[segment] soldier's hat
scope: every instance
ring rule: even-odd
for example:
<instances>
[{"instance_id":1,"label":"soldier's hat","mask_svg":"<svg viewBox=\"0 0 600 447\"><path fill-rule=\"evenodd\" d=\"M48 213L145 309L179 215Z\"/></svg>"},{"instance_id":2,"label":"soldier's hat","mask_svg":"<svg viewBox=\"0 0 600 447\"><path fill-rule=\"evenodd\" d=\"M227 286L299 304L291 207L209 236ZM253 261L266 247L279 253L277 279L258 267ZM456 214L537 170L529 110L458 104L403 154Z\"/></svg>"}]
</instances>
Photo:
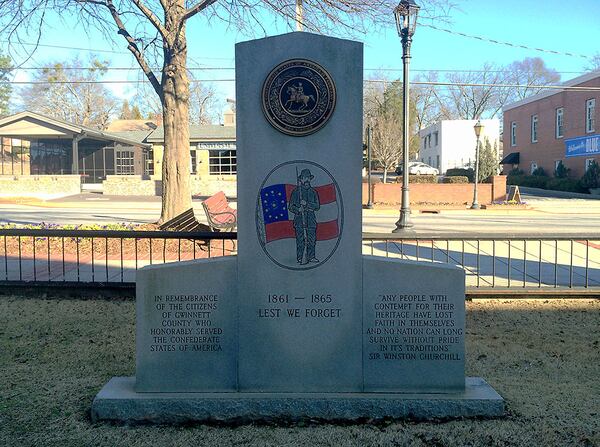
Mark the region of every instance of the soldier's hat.
<instances>
[{"instance_id":1,"label":"soldier's hat","mask_svg":"<svg viewBox=\"0 0 600 447\"><path fill-rule=\"evenodd\" d=\"M310 180L314 179L314 177L311 173L309 169L303 169L300 174L298 178L299 180L306 177L310 179Z\"/></svg>"}]
</instances>

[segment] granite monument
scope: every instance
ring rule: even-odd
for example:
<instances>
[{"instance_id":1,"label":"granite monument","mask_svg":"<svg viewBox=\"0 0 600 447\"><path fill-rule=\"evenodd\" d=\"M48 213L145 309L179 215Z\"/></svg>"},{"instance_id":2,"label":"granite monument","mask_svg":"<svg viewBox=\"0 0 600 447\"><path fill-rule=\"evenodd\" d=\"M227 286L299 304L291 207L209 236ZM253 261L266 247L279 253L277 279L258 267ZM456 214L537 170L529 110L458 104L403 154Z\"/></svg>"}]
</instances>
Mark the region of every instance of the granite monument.
<instances>
[{"instance_id":1,"label":"granite monument","mask_svg":"<svg viewBox=\"0 0 600 447\"><path fill-rule=\"evenodd\" d=\"M317 418L326 420L395 417L429 418L434 417L497 416L504 412L503 399L481 378L465 378L465 271L453 266L361 255L362 43L297 32L238 44L236 48L238 199L238 256L145 267L137 273L137 377L113 378L98 394L91 409L94 420L173 422L212 420L224 421Z\"/></svg>"}]
</instances>

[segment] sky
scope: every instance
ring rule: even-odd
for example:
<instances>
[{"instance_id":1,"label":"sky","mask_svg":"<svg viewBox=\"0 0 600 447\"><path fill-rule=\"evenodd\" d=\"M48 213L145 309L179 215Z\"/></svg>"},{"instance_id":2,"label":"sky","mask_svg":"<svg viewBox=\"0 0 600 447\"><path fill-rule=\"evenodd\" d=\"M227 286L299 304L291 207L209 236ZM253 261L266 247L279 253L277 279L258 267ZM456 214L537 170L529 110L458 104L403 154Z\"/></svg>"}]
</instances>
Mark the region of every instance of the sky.
<instances>
[{"instance_id":1,"label":"sky","mask_svg":"<svg viewBox=\"0 0 600 447\"><path fill-rule=\"evenodd\" d=\"M427 70L477 70L486 62L503 65L529 57L542 57L548 66L560 72L563 81L580 75L589 61L583 57L554 54L496 44L457 35L458 32L535 48L591 56L600 52L600 0L544 0L508 0L500 1L478 0L454 0L456 6L445 21L422 20L418 26L412 44L411 76ZM116 46L94 29L85 30L68 18L63 21L56 17L50 19L51 28L45 30L40 43L50 45L83 48L88 50L64 49L40 47L24 67L42 66L54 61L67 60L76 56L85 61L91 53L109 61L112 67L139 67L127 50L123 39L117 35ZM209 22L199 14L188 22L189 67L208 67L214 70L195 71L197 79L234 79L234 43L265 35L258 33L254 36L243 34L221 22ZM365 78L378 77L377 70L385 69L384 73L392 79L401 77L401 45L394 26L383 30L353 37L364 43ZM214 81L214 85L222 108L226 107L225 98L235 98L234 82L230 81ZM130 98L138 91L135 82L108 85L117 97ZM105 79L115 81L144 79L139 70L127 71L110 71ZM290 30L268 18L267 35L276 35ZM30 80L31 71L23 70L15 73L15 81ZM449 33L429 28L428 24L453 31ZM4 53L6 44L1 42Z\"/></svg>"}]
</instances>

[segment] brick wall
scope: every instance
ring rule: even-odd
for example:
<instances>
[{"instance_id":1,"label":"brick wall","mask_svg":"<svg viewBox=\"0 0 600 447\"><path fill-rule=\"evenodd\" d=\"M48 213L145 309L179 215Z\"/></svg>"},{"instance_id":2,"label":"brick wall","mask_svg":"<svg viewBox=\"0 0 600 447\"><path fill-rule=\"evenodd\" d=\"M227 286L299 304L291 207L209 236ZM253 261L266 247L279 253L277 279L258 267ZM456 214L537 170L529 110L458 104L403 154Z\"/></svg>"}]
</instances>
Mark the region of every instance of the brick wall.
<instances>
[{"instance_id":1,"label":"brick wall","mask_svg":"<svg viewBox=\"0 0 600 447\"><path fill-rule=\"evenodd\" d=\"M107 195L118 195L129 196L133 195L150 196L158 196L162 194L162 182L159 176L154 176L150 179L144 179L138 175L119 176L115 175L109 175L103 183L103 193ZM236 197L237 193L237 185L235 176L191 176L190 178L192 195L210 196L222 190L229 197Z\"/></svg>"},{"instance_id":2,"label":"brick wall","mask_svg":"<svg viewBox=\"0 0 600 447\"><path fill-rule=\"evenodd\" d=\"M452 204L459 204L472 203L473 195L474 184L427 184L411 183L409 195L411 203ZM494 201L501 201L505 200L506 192L506 176L494 176L491 183L480 183L478 186L478 202L481 204L490 204ZM373 195L372 199L373 203L379 203L399 205L401 198L401 183L377 183L372 185ZM368 199L368 192L367 184L363 182L363 204L367 203Z\"/></svg>"},{"instance_id":3,"label":"brick wall","mask_svg":"<svg viewBox=\"0 0 600 447\"><path fill-rule=\"evenodd\" d=\"M161 182L159 181L150 179L144 180L141 175L107 175L107 179L103 181L103 194L108 195L114 195L129 196L133 195L148 196L161 195Z\"/></svg>"},{"instance_id":4,"label":"brick wall","mask_svg":"<svg viewBox=\"0 0 600 447\"><path fill-rule=\"evenodd\" d=\"M81 179L79 175L38 175L34 176L26 175L22 176L4 175L0 175L0 197L32 197L48 199L77 194L81 193Z\"/></svg>"},{"instance_id":5,"label":"brick wall","mask_svg":"<svg viewBox=\"0 0 600 447\"><path fill-rule=\"evenodd\" d=\"M503 142L504 156L514 152L520 152L520 159L519 168L529 175L531 164L534 162L545 170L548 175L553 175L555 168L555 162L561 160L565 166L571 169L571 178L579 178L585 173L585 159L592 158L600 164L600 156L581 156L565 158L565 140L600 133L600 91L570 91L558 92L552 95L505 110L503 116L504 137ZM595 131L591 133L586 133L585 124L586 100L596 98ZM563 137L556 138L556 109L562 107L564 111L563 120ZM536 144L531 141L531 118L534 114L538 116L538 136ZM576 85L580 87L600 87L600 76ZM517 123L516 134L516 146L511 146L511 122ZM513 166L505 166L504 173L510 170Z\"/></svg>"},{"instance_id":6,"label":"brick wall","mask_svg":"<svg viewBox=\"0 0 600 447\"><path fill-rule=\"evenodd\" d=\"M220 191L224 192L227 197L237 197L237 181L236 176L227 175L219 176L212 175L210 176L191 176L191 190L193 195L206 196L210 196Z\"/></svg>"}]
</instances>

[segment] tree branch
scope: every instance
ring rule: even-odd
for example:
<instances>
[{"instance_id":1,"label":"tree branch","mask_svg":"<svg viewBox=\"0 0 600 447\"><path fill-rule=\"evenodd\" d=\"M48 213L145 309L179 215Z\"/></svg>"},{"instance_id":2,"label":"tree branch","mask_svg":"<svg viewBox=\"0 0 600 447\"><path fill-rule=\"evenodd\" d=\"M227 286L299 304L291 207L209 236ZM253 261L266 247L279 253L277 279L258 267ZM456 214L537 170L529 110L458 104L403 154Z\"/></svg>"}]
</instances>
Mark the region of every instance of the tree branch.
<instances>
[{"instance_id":1,"label":"tree branch","mask_svg":"<svg viewBox=\"0 0 600 447\"><path fill-rule=\"evenodd\" d=\"M105 6L108 9L118 29L118 34L122 35L128 43L127 49L132 53L157 94L162 100L162 91L160 83L145 59L135 40L127 30L112 0L77 0L82 3L88 3ZM137 2L140 0L133 0Z\"/></svg>"},{"instance_id":2,"label":"tree branch","mask_svg":"<svg viewBox=\"0 0 600 447\"><path fill-rule=\"evenodd\" d=\"M208 7L209 6L216 2L218 0L203 0L198 3L188 8L182 17L182 22L186 21L187 20Z\"/></svg>"},{"instance_id":3,"label":"tree branch","mask_svg":"<svg viewBox=\"0 0 600 447\"><path fill-rule=\"evenodd\" d=\"M141 0L131 0L135 5L158 31L165 40L168 34L167 30L165 28L162 23L159 19L148 7L143 4Z\"/></svg>"}]
</instances>

